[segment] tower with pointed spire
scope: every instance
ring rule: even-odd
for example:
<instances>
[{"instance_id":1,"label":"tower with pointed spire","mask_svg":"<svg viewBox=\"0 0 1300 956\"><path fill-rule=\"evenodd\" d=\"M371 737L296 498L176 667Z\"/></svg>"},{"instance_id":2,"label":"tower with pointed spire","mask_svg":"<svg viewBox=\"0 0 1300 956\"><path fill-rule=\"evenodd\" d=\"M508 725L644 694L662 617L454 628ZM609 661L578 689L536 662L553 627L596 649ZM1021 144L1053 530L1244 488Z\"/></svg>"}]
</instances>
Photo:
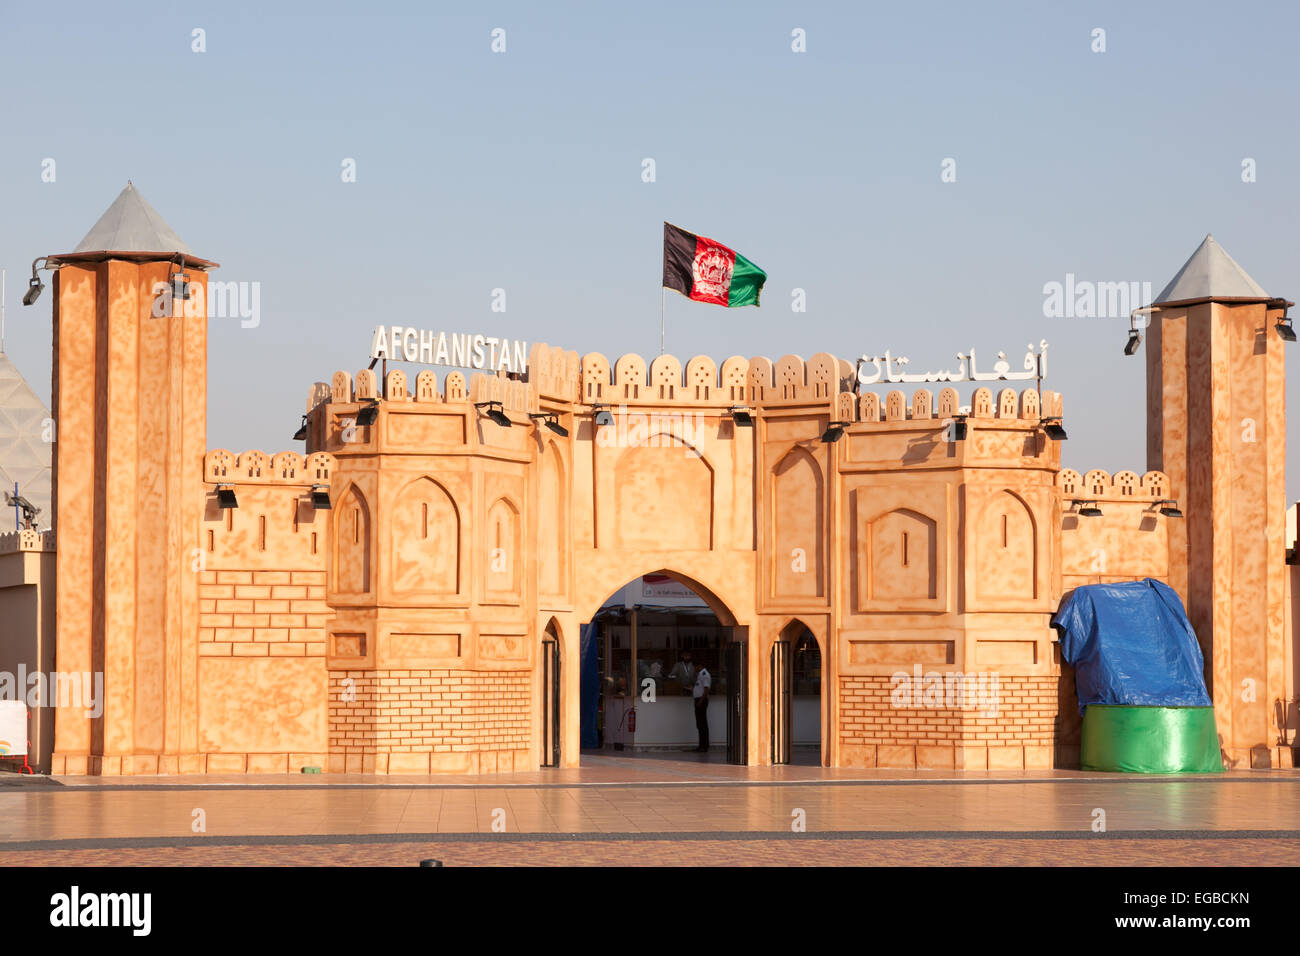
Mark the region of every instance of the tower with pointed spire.
<instances>
[{"instance_id":1,"label":"tower with pointed spire","mask_svg":"<svg viewBox=\"0 0 1300 956\"><path fill-rule=\"evenodd\" d=\"M198 614L196 574L190 572L194 534L204 503L202 466L206 436L206 273L217 264L195 256L130 182L72 252L49 257L55 271L52 398L58 430L54 458L56 527L67 532L57 557L57 657L61 671L104 673L104 714L96 720L78 706L58 709L54 754L66 756L67 773L176 773L177 754L194 750L198 717L192 689Z\"/></svg>"},{"instance_id":2,"label":"tower with pointed spire","mask_svg":"<svg viewBox=\"0 0 1300 956\"><path fill-rule=\"evenodd\" d=\"M1225 758L1239 767L1289 765L1289 749L1280 747L1274 702L1286 699L1285 562L1285 340L1274 330L1290 303L1268 295L1209 234L1155 300L1147 344L1148 468L1166 473L1187 518L1170 529L1169 582L1182 597L1201 644Z\"/></svg>"}]
</instances>

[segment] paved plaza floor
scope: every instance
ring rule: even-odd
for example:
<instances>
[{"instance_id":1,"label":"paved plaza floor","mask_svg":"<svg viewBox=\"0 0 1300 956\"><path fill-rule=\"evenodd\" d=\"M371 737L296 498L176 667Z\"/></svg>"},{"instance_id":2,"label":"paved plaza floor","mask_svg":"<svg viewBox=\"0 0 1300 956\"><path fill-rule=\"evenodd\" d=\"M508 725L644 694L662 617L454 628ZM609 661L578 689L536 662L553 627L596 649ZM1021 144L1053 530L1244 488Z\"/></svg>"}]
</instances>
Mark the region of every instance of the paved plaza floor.
<instances>
[{"instance_id":1,"label":"paved plaza floor","mask_svg":"<svg viewBox=\"0 0 1300 956\"><path fill-rule=\"evenodd\" d=\"M1250 771L1177 778L1058 771L988 772L869 771L801 766L756 768L727 766L719 755L600 755L584 755L582 768L475 777L320 775L16 779L0 776L0 865L402 865L433 856L448 865L608 865L741 864L776 865L1288 865L1300 858L1300 771Z\"/></svg>"}]
</instances>

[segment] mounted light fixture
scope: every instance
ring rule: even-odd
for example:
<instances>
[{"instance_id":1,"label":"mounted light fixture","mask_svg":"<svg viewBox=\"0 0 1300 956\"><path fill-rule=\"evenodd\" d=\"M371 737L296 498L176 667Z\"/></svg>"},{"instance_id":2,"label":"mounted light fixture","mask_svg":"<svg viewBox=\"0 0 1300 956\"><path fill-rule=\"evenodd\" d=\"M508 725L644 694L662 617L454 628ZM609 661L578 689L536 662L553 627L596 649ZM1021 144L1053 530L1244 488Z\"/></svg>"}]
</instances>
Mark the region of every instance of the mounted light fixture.
<instances>
[{"instance_id":1,"label":"mounted light fixture","mask_svg":"<svg viewBox=\"0 0 1300 956\"><path fill-rule=\"evenodd\" d=\"M218 501L218 507L221 509L233 509L238 508L238 504L233 484L224 483L216 485L216 493Z\"/></svg>"},{"instance_id":2,"label":"mounted light fixture","mask_svg":"<svg viewBox=\"0 0 1300 956\"><path fill-rule=\"evenodd\" d=\"M46 260L43 258L38 258L33 261L32 268L32 275L29 281L29 287L22 299L23 306L30 306L36 302L45 287L38 274L38 264Z\"/></svg>"},{"instance_id":3,"label":"mounted light fixture","mask_svg":"<svg viewBox=\"0 0 1300 956\"><path fill-rule=\"evenodd\" d=\"M299 428L293 435L292 440L298 441L305 440L308 434L308 426L307 419L308 417L305 413L302 417L302 422Z\"/></svg>"},{"instance_id":4,"label":"mounted light fixture","mask_svg":"<svg viewBox=\"0 0 1300 956\"><path fill-rule=\"evenodd\" d=\"M1178 502L1174 499L1162 499L1156 502L1159 507L1160 514L1167 517L1180 518L1184 516L1182 511L1177 506Z\"/></svg>"},{"instance_id":5,"label":"mounted light fixture","mask_svg":"<svg viewBox=\"0 0 1300 956\"><path fill-rule=\"evenodd\" d=\"M548 413L529 413L529 418L535 422L540 420L549 429L562 437L568 437L569 431L559 423L558 413L550 412Z\"/></svg>"},{"instance_id":6,"label":"mounted light fixture","mask_svg":"<svg viewBox=\"0 0 1300 956\"><path fill-rule=\"evenodd\" d=\"M1067 440L1068 436L1062 425L1059 417L1040 418L1040 424L1043 428L1045 433L1049 438L1059 441Z\"/></svg>"},{"instance_id":7,"label":"mounted light fixture","mask_svg":"<svg viewBox=\"0 0 1300 956\"><path fill-rule=\"evenodd\" d=\"M355 420L357 425L362 426L369 426L374 424L377 420L379 408L379 403L378 399L369 399L366 405L359 409Z\"/></svg>"},{"instance_id":8,"label":"mounted light fixture","mask_svg":"<svg viewBox=\"0 0 1300 956\"><path fill-rule=\"evenodd\" d=\"M601 403L592 404L593 414L593 421L595 426L600 427L614 425L614 419L608 405Z\"/></svg>"},{"instance_id":9,"label":"mounted light fixture","mask_svg":"<svg viewBox=\"0 0 1300 956\"><path fill-rule=\"evenodd\" d=\"M1096 500L1089 500L1073 499L1072 504L1078 506L1077 514L1088 517L1093 517L1102 516L1103 513L1099 507Z\"/></svg>"},{"instance_id":10,"label":"mounted light fixture","mask_svg":"<svg viewBox=\"0 0 1300 956\"><path fill-rule=\"evenodd\" d=\"M850 425L850 422L836 421L830 421L825 431L821 436L822 443L831 443L838 442L842 437L844 433L844 429Z\"/></svg>"},{"instance_id":11,"label":"mounted light fixture","mask_svg":"<svg viewBox=\"0 0 1300 956\"><path fill-rule=\"evenodd\" d=\"M1148 306L1131 311L1130 316L1130 329L1124 351L1125 356L1132 356L1137 352L1143 340L1143 335L1137 320L1139 315L1147 316L1160 310L1160 306Z\"/></svg>"},{"instance_id":12,"label":"mounted light fixture","mask_svg":"<svg viewBox=\"0 0 1300 956\"><path fill-rule=\"evenodd\" d=\"M1298 339L1290 317L1284 315L1278 319L1275 327L1276 331L1283 340L1289 342L1294 342Z\"/></svg>"},{"instance_id":13,"label":"mounted light fixture","mask_svg":"<svg viewBox=\"0 0 1300 956\"><path fill-rule=\"evenodd\" d=\"M952 428L952 433L953 441L957 442L964 441L967 436L967 432L968 428L966 420L967 416L963 414L959 414L954 416Z\"/></svg>"},{"instance_id":14,"label":"mounted light fixture","mask_svg":"<svg viewBox=\"0 0 1300 956\"><path fill-rule=\"evenodd\" d=\"M754 422L752 413L746 406L731 406L728 410L736 427L754 427Z\"/></svg>"},{"instance_id":15,"label":"mounted light fixture","mask_svg":"<svg viewBox=\"0 0 1300 956\"><path fill-rule=\"evenodd\" d=\"M490 401L486 402L475 403L475 408L482 409L487 408L486 415L493 422L502 427L512 427L512 423L508 416L504 413L502 403L498 401Z\"/></svg>"},{"instance_id":16,"label":"mounted light fixture","mask_svg":"<svg viewBox=\"0 0 1300 956\"><path fill-rule=\"evenodd\" d=\"M189 300L191 298L189 286L189 274L185 272L185 257L182 255L172 262L178 268L174 273L169 270L168 281L172 288L172 295L173 299Z\"/></svg>"},{"instance_id":17,"label":"mounted light fixture","mask_svg":"<svg viewBox=\"0 0 1300 956\"><path fill-rule=\"evenodd\" d=\"M328 484L316 483L311 486L310 497L314 508L320 510L327 510L331 509L330 489Z\"/></svg>"}]
</instances>

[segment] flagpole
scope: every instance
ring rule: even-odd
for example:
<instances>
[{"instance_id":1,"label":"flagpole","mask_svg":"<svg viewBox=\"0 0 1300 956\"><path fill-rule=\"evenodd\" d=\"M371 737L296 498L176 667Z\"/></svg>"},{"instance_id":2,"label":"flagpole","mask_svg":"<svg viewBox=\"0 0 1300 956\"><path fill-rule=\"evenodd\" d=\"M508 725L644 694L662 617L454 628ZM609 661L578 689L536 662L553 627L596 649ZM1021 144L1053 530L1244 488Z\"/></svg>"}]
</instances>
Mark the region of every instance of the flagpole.
<instances>
[{"instance_id":1,"label":"flagpole","mask_svg":"<svg viewBox=\"0 0 1300 956\"><path fill-rule=\"evenodd\" d=\"M666 289L661 286L661 344L660 355L664 355L664 303L666 296Z\"/></svg>"}]
</instances>

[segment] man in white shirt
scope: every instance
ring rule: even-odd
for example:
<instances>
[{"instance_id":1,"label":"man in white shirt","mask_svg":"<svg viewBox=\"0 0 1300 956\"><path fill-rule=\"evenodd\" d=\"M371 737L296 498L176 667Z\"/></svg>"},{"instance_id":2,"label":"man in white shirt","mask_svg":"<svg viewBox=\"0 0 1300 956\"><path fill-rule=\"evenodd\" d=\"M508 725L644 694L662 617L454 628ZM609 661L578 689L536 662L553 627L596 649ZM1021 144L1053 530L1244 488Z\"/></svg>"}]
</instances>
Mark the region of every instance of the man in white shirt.
<instances>
[{"instance_id":1,"label":"man in white shirt","mask_svg":"<svg viewBox=\"0 0 1300 956\"><path fill-rule=\"evenodd\" d=\"M711 675L702 662L697 670L693 693L696 725L699 735L699 744L695 752L707 753L709 749L709 734L707 714L709 694L711 687Z\"/></svg>"}]
</instances>

